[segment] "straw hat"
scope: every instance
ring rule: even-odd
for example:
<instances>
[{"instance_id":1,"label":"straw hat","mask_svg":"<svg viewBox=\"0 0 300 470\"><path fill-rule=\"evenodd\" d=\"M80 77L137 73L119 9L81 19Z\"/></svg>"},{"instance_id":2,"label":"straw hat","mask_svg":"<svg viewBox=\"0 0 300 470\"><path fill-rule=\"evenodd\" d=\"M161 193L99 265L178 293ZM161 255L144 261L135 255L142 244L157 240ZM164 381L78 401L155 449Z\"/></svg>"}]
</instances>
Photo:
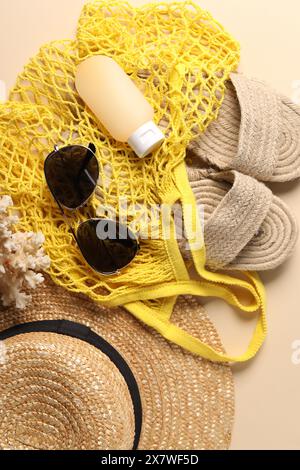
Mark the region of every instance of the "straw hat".
<instances>
[{"instance_id":1,"label":"straw hat","mask_svg":"<svg viewBox=\"0 0 300 470\"><path fill-rule=\"evenodd\" d=\"M230 443L234 410L232 373L227 365L214 364L185 352L178 347L169 343L150 329L146 328L123 309L109 309L101 307L81 295L72 294L55 285L47 278L45 284L34 293L31 306L23 311L12 308L2 309L0 317L0 357L0 449L134 449L227 449ZM215 330L197 299L186 297L180 299L175 309L173 321L216 348L222 348Z\"/></svg>"}]
</instances>

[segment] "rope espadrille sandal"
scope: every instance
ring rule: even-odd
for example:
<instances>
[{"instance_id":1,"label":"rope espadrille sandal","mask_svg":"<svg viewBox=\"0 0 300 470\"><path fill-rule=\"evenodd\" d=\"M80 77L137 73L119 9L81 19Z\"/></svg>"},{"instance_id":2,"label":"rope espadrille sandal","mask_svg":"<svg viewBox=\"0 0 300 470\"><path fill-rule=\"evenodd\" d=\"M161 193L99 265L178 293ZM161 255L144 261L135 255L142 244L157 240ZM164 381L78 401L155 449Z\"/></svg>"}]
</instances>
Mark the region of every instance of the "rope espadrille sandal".
<instances>
[{"instance_id":1,"label":"rope espadrille sandal","mask_svg":"<svg viewBox=\"0 0 300 470\"><path fill-rule=\"evenodd\" d=\"M293 103L290 99L275 92L265 84L257 80L249 79L239 73L232 73L224 100L219 113L218 119L212 123L201 137L191 142L188 148L190 154L200 158L220 170L228 170L233 169L256 178L261 181L284 182L300 178L300 107Z\"/></svg>"},{"instance_id":2,"label":"rope espadrille sandal","mask_svg":"<svg viewBox=\"0 0 300 470\"><path fill-rule=\"evenodd\" d=\"M204 209L204 239L206 248L207 266L214 270L222 269L231 270L261 271L275 268L284 262L291 253L297 240L298 232L296 221L287 206L262 183L249 176L240 173L236 171L221 172L217 173L204 169L195 169L189 168L188 173L190 183L198 205L202 205Z\"/></svg>"}]
</instances>

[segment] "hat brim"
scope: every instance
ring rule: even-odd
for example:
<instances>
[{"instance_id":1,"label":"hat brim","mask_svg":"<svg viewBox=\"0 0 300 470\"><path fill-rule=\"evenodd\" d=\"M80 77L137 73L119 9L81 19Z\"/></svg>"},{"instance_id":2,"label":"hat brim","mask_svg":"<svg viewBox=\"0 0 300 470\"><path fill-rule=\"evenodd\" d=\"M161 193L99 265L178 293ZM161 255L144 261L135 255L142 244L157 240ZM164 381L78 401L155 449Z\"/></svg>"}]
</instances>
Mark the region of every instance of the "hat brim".
<instances>
[{"instance_id":1,"label":"hat brim","mask_svg":"<svg viewBox=\"0 0 300 470\"><path fill-rule=\"evenodd\" d=\"M124 358L135 376L141 395L143 414L143 423L139 445L139 449L165 450L172 449L194 450L227 449L230 444L234 413L234 399L232 371L229 366L216 364L192 355L167 341L151 329L144 326L122 308L110 309L98 305L82 295L73 294L54 284L50 278L46 278L44 285L34 292L31 305L25 311L8 308L1 312L0 321L0 331L6 330L17 324L44 320L65 319L86 325L111 344ZM202 306L196 298L181 297L176 305L172 321L195 336L218 349L223 350L218 336L214 327L208 318Z\"/></svg>"}]
</instances>

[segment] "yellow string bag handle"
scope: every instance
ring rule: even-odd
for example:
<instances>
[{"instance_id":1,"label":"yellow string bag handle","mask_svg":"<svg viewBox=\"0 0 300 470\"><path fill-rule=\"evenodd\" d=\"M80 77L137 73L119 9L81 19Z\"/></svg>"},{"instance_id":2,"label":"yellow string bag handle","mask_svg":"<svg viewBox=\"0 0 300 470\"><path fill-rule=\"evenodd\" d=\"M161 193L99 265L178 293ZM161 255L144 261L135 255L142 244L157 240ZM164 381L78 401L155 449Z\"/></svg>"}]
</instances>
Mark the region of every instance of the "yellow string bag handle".
<instances>
[{"instance_id":1,"label":"yellow string bag handle","mask_svg":"<svg viewBox=\"0 0 300 470\"><path fill-rule=\"evenodd\" d=\"M267 330L265 289L257 273L244 272L245 280L220 273L210 272L205 267L205 249L204 244L200 242L201 248L192 252L194 263L201 280L190 280L177 282L176 286L168 285L160 286L155 292L156 296L177 294L187 294L205 297L215 297L223 299L229 304L245 312L258 313L258 320L251 340L245 352L238 356L223 353L204 343L171 322L171 315L169 311L159 312L153 316L153 311L141 302L124 305L135 317L154 328L167 339L189 351L194 354L199 355L209 360L219 362L246 362L255 356L266 338ZM178 184L181 189L183 211L194 203L194 197L187 178L185 167L181 165L176 168L175 175ZM235 293L236 289L241 289L249 294L251 298L251 303L244 304ZM200 222L197 218L197 211L194 211L193 227L189 227L191 233L201 234L197 228ZM192 247L196 239L189 238ZM171 302L175 303L177 297L171 297ZM178 243L173 238L174 245Z\"/></svg>"}]
</instances>

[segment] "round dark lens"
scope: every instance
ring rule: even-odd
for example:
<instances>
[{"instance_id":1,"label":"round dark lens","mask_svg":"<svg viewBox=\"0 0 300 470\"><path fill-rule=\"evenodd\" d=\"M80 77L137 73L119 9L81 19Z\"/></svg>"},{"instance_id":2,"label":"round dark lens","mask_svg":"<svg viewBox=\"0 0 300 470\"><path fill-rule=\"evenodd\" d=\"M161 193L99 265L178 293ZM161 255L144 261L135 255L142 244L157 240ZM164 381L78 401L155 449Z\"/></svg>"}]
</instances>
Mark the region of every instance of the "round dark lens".
<instances>
[{"instance_id":1,"label":"round dark lens","mask_svg":"<svg viewBox=\"0 0 300 470\"><path fill-rule=\"evenodd\" d=\"M48 156L45 162L44 169L46 180L50 190L57 201L65 207L69 209L76 209L85 203L89 198L95 189L99 175L99 168L97 159L91 148L87 148L79 145L75 145L65 147L54 152Z\"/></svg>"},{"instance_id":2,"label":"round dark lens","mask_svg":"<svg viewBox=\"0 0 300 470\"><path fill-rule=\"evenodd\" d=\"M106 275L113 274L125 267L133 260L139 248L138 242L136 237L128 227L112 220L100 219L90 219L79 226L77 233L77 242L84 257L90 266L98 272Z\"/></svg>"}]
</instances>

